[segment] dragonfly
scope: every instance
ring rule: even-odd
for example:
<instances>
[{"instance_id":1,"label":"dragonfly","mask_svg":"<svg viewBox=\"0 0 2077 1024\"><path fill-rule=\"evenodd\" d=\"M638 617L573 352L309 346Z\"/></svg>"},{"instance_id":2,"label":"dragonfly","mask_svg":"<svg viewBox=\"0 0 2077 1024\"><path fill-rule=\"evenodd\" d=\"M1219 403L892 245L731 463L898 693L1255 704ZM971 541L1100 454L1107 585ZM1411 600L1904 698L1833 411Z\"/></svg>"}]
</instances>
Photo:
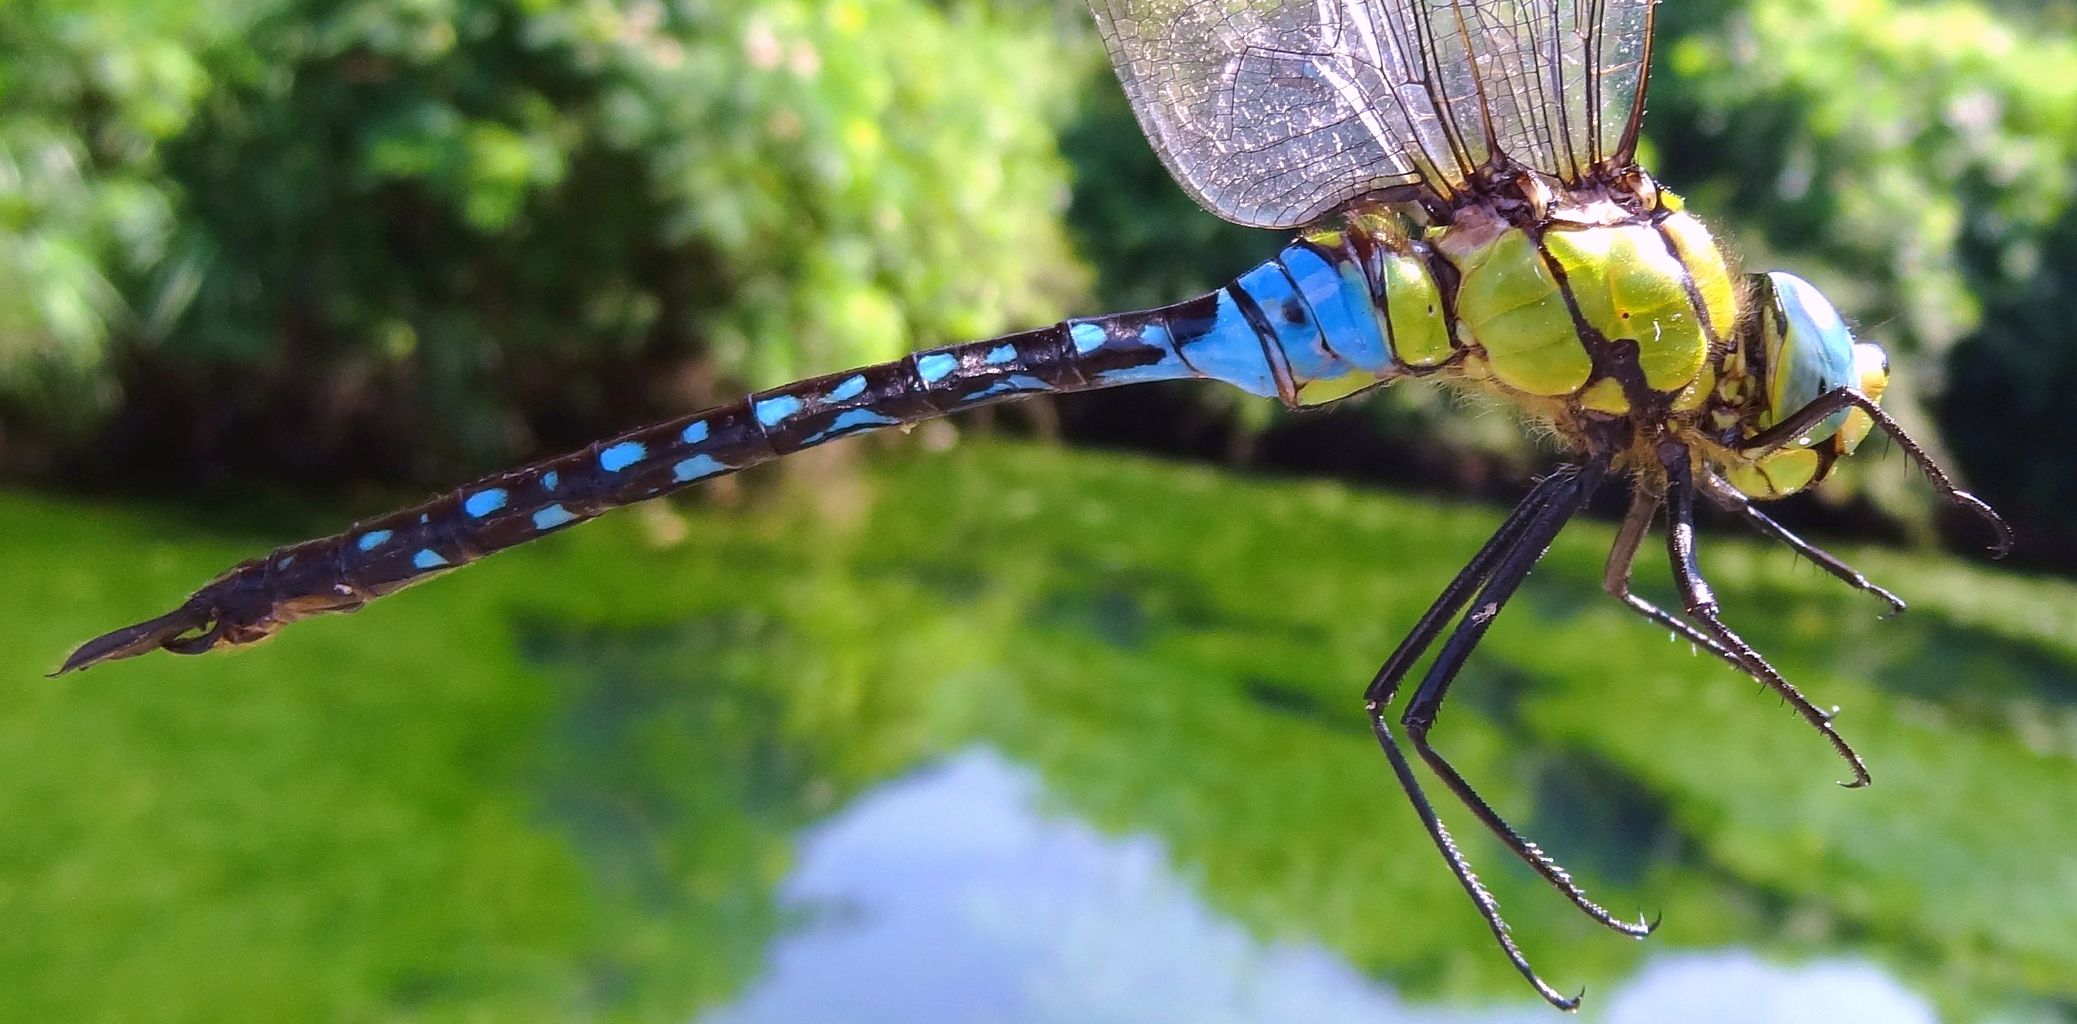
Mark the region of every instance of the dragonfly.
<instances>
[{"instance_id":1,"label":"dragonfly","mask_svg":"<svg viewBox=\"0 0 2077 1024\"><path fill-rule=\"evenodd\" d=\"M1240 224L1294 232L1280 252L1217 290L1162 307L1075 319L784 385L461 486L432 500L237 564L168 613L85 642L59 673L162 649L186 655L251 644L304 617L355 610L388 593L602 514L830 441L1024 397L1177 379L1214 379L1298 410L1323 406L1407 377L1490 397L1557 442L1570 458L1536 483L1421 617L1363 694L1370 729L1427 833L1513 967L1553 1006L1579 1005L1539 977L1429 799L1408 747L1472 817L1594 922L1641 939L1657 924L1609 914L1552 857L1507 822L1435 746L1433 732L1451 686L1498 614L1567 523L1606 485L1619 481L1631 495L1607 561L1602 587L1624 606L1773 691L1848 764L1851 788L1870 781L1866 766L1823 711L1727 624L1697 561L1696 506L1719 507L1898 612L1905 603L1756 507L1818 485L1876 429L1891 437L1944 499L1988 521L2002 555L2012 535L1990 506L1962 489L1880 405L1890 365L1812 284L1788 272L1743 274L1703 220L1635 162L1653 56L1655 0L1090 0L1093 16L1143 132L1177 183L1207 211ZM1634 562L1664 515L1663 546L1680 605L1661 608L1631 590ZM1417 664L1441 643L1393 726L1389 712Z\"/></svg>"}]
</instances>

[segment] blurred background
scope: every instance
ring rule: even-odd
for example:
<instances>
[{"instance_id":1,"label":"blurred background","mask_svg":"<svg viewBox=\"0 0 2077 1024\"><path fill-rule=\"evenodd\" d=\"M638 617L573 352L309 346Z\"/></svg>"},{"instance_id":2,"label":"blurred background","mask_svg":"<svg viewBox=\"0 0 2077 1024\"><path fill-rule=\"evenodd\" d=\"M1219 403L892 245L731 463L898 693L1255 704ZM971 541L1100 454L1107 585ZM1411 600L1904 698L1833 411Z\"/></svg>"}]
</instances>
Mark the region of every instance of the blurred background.
<instances>
[{"instance_id":1,"label":"blurred background","mask_svg":"<svg viewBox=\"0 0 2077 1024\"><path fill-rule=\"evenodd\" d=\"M0 780L0 1020L1550 1020L1511 973L1405 808L1367 733L1356 696L1379 662L1552 454L1505 417L1412 385L1304 416L1220 388L1158 385L1018 405L815 453L604 521L235 656L143 659L52 684L40 678L83 638L163 610L228 564L484 473L784 381L1062 318L1187 298L1271 254L1282 236L1222 225L1177 191L1139 136L1081 6L1068 1L18 0L0 6ZM1843 722L1878 785L1844 794L1821 741L1751 686L1597 598L1606 521L1569 532L1466 672L1439 737L1481 787L1614 906L1667 915L1649 944L1599 934L1490 842L1467 839L1539 965L1562 988L1589 985L1588 1020L2072 1020L2077 1004L2077 458L2077 339L2077 1L1698 0L1664 5L1642 160L1741 252L1749 269L1790 268L1818 283L1895 362L1891 408L2019 530L2016 555L1998 564L1881 441L1782 515L1915 603L1904 618L1716 522L1704 557L1734 623Z\"/></svg>"}]
</instances>

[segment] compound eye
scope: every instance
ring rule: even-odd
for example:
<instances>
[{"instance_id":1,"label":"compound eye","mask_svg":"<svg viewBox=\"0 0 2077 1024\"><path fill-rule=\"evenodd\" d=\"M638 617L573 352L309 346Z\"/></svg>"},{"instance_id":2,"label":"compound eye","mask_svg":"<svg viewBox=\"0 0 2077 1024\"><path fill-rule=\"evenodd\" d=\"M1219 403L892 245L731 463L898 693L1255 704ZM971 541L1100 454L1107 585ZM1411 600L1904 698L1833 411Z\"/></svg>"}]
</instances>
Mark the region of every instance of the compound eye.
<instances>
[{"instance_id":1,"label":"compound eye","mask_svg":"<svg viewBox=\"0 0 2077 1024\"><path fill-rule=\"evenodd\" d=\"M1770 317L1763 326L1766 362L1764 383L1766 402L1758 425L1763 429L1772 426L1832 390L1862 385L1860 362L1850 330L1831 303L1811 284L1789 273L1773 272L1766 275ZM1845 417L1839 416L1822 423L1807 436L1814 442L1832 436ZM1878 375L1886 381L1886 370Z\"/></svg>"}]
</instances>

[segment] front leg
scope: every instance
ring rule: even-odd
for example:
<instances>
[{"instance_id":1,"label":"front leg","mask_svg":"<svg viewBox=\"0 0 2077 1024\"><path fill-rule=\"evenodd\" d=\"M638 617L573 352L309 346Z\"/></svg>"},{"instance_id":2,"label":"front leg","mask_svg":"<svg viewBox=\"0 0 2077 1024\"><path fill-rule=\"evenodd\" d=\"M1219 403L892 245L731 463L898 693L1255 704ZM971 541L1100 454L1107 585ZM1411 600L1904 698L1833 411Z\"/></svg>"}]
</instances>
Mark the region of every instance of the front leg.
<instances>
[{"instance_id":1,"label":"front leg","mask_svg":"<svg viewBox=\"0 0 2077 1024\"><path fill-rule=\"evenodd\" d=\"M1896 441L1942 497L1984 519L1997 534L1992 551L1999 558L2009 553L2013 540L2011 528L1987 503L1958 487L1923 447L1873 399L1854 388L1842 387L1826 393L1791 414L1781 422L1753 436L1737 446L1736 450L1743 454L1760 457L1801 441L1805 434L1836 413L1851 408L1858 409L1868 415L1873 423Z\"/></svg>"}]
</instances>

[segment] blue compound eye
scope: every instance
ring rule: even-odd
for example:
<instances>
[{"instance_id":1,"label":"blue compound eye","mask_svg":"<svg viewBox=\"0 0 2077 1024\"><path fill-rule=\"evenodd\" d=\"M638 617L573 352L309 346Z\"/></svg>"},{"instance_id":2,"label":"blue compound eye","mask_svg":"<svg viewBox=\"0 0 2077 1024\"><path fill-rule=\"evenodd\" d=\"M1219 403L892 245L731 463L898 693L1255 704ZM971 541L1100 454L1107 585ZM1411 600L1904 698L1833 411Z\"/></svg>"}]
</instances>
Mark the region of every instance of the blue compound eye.
<instances>
[{"instance_id":1,"label":"blue compound eye","mask_svg":"<svg viewBox=\"0 0 2077 1024\"><path fill-rule=\"evenodd\" d=\"M1763 276L1765 377L1762 383L1767 402L1758 422L1762 428L1774 425L1828 392L1841 387L1860 387L1863 377L1852 333L1831 302L1805 280L1784 272L1771 272ZM1844 415L1827 420L1807 436L1818 442L1834 434Z\"/></svg>"},{"instance_id":2,"label":"blue compound eye","mask_svg":"<svg viewBox=\"0 0 2077 1024\"><path fill-rule=\"evenodd\" d=\"M1791 274L1776 272L1757 277L1761 310L1760 338L1765 406L1757 416L1754 431L1776 425L1825 394L1850 386L1879 401L1888 384L1888 360L1883 350L1873 344L1857 343L1836 309L1813 285ZM1827 418L1791 444L1744 463L1726 467L1726 477L1740 491L1753 498L1772 499L1795 493L1822 481L1838 457L1851 454L1874 426L1867 412L1849 408Z\"/></svg>"},{"instance_id":3,"label":"blue compound eye","mask_svg":"<svg viewBox=\"0 0 2077 1024\"><path fill-rule=\"evenodd\" d=\"M1759 384L1764 403L1748 429L1753 433L1777 425L1827 393L1850 386L1878 399L1887 382L1887 358L1877 346L1856 343L1848 326L1830 301L1810 283L1784 271L1755 276L1760 325L1758 358L1762 374ZM1751 497L1768 500L1796 493L1823 480L1839 456L1851 453L1873 425L1865 413L1850 408L1831 415L1790 444L1752 460L1726 467L1726 476L1737 489Z\"/></svg>"}]
</instances>

